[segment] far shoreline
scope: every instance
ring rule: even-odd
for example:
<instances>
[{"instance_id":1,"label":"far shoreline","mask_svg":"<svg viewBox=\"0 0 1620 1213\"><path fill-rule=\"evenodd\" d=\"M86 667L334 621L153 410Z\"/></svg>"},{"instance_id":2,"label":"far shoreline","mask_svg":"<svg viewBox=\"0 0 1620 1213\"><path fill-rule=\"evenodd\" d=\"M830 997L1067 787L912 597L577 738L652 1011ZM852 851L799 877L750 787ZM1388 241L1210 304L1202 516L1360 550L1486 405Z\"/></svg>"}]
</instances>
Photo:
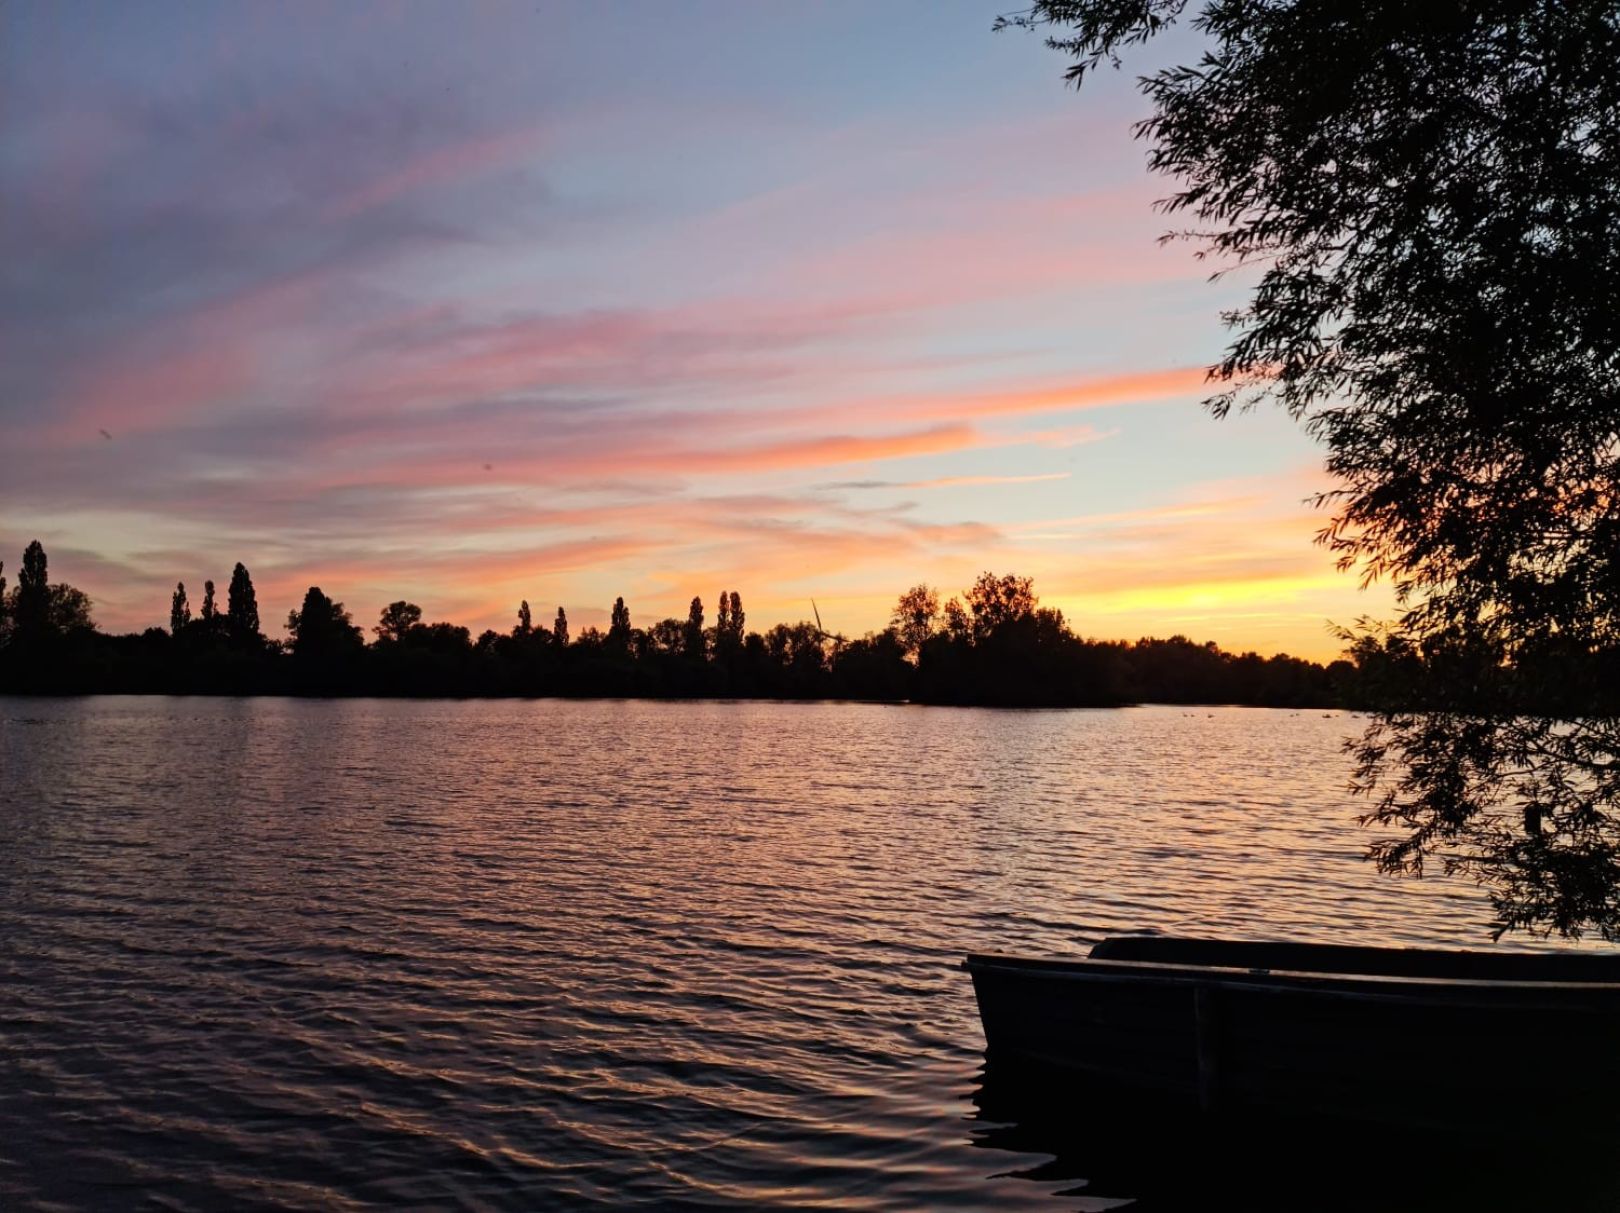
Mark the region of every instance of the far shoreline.
<instances>
[{"instance_id":1,"label":"far shoreline","mask_svg":"<svg viewBox=\"0 0 1620 1213\"><path fill-rule=\"evenodd\" d=\"M848 697L682 696L563 694L422 694L328 693L200 691L137 691L29 692L0 689L0 700L32 702L104 699L225 701L230 700L353 703L589 702L594 703L843 705L955 710L1030 712L1105 712L1149 708L1231 708L1262 711L1319 712L1352 716L1365 714L1367 709L1335 704L1272 704L1223 701L1184 701L1150 700L1110 704L1030 704L933 702L904 699L868 699Z\"/></svg>"}]
</instances>

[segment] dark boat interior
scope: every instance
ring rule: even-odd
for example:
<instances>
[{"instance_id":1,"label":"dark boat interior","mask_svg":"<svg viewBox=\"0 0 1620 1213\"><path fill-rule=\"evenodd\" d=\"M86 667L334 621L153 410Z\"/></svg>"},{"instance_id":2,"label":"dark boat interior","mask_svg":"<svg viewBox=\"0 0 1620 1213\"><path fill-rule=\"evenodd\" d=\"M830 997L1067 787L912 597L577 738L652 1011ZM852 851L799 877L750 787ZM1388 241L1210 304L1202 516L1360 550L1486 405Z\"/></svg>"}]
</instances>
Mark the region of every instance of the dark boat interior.
<instances>
[{"instance_id":1,"label":"dark boat interior","mask_svg":"<svg viewBox=\"0 0 1620 1213\"><path fill-rule=\"evenodd\" d=\"M1620 953L1544 953L1463 951L1205 939L1150 935L1108 937L1091 948L1090 959L1178 965L1357 975L1495 981L1620 983Z\"/></svg>"}]
</instances>

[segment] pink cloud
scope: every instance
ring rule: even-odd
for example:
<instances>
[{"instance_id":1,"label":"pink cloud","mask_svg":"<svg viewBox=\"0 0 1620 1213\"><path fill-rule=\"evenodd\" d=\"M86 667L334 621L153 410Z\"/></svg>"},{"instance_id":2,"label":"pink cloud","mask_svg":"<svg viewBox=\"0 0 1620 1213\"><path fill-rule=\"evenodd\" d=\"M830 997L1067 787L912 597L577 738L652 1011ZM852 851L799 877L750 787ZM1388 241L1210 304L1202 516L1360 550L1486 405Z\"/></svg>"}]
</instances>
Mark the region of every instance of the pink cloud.
<instances>
[{"instance_id":1,"label":"pink cloud","mask_svg":"<svg viewBox=\"0 0 1620 1213\"><path fill-rule=\"evenodd\" d=\"M439 148L408 160L392 171L335 198L327 206L325 214L329 220L347 219L366 211L375 209L407 193L475 176L524 159L540 149L547 142L548 131L529 128L469 140Z\"/></svg>"},{"instance_id":2,"label":"pink cloud","mask_svg":"<svg viewBox=\"0 0 1620 1213\"><path fill-rule=\"evenodd\" d=\"M228 346L196 348L161 357L140 353L112 357L85 369L57 405L63 414L52 430L58 438L76 442L95 438L97 429L118 434L148 428L158 416L167 421L231 399L252 382L252 360L247 350Z\"/></svg>"},{"instance_id":3,"label":"pink cloud","mask_svg":"<svg viewBox=\"0 0 1620 1213\"><path fill-rule=\"evenodd\" d=\"M538 409L533 426L524 425L520 411L479 418L427 408L411 412L377 411L310 453L342 457L355 483L489 483L530 483L557 476L571 480L632 472L676 475L786 470L1030 443L1062 447L1109 436L1088 426L1010 435L985 434L964 423L981 419L998 420L1183 398L1203 386L1203 370L1181 369L1083 378L1066 384L941 395L836 400L796 409L700 409L650 416L644 412L611 413L567 430L547 425ZM489 373L477 386L492 391L533 374L536 363L561 350L632 347L643 338L641 319L603 316L599 324L561 325L561 338L547 350L544 325L518 331L503 327L491 345L460 364L430 361L419 378L416 369L385 369L386 380L374 389L381 399L433 397L432 386L471 388L487 358ZM938 423L897 433L825 435L828 426L869 426L908 420ZM774 433L781 435L738 445L738 435ZM430 456L412 453L430 447Z\"/></svg>"},{"instance_id":4,"label":"pink cloud","mask_svg":"<svg viewBox=\"0 0 1620 1213\"><path fill-rule=\"evenodd\" d=\"M50 444L73 444L93 440L99 428L120 435L162 428L233 401L256 384L268 335L286 320L304 313L329 280L327 273L316 271L277 278L251 287L223 300L214 300L183 315L150 323L125 340L67 370L42 437Z\"/></svg>"},{"instance_id":5,"label":"pink cloud","mask_svg":"<svg viewBox=\"0 0 1620 1213\"><path fill-rule=\"evenodd\" d=\"M414 487L463 485L479 478L498 477L501 484L540 484L626 474L665 474L682 476L783 471L946 453L986 445L986 438L970 427L957 425L878 435L842 435L786 439L738 446L698 446L650 441L643 426L639 438L620 433L603 442L588 435L569 443L542 444L542 453L505 454L483 464L473 462L473 456L455 453L378 460L371 470L335 469L319 480L323 488L369 484Z\"/></svg>"},{"instance_id":6,"label":"pink cloud","mask_svg":"<svg viewBox=\"0 0 1620 1213\"><path fill-rule=\"evenodd\" d=\"M990 486L1035 483L1068 479L1072 473L1064 472L1021 475L971 475L942 477L905 483L904 487L918 489Z\"/></svg>"}]
</instances>

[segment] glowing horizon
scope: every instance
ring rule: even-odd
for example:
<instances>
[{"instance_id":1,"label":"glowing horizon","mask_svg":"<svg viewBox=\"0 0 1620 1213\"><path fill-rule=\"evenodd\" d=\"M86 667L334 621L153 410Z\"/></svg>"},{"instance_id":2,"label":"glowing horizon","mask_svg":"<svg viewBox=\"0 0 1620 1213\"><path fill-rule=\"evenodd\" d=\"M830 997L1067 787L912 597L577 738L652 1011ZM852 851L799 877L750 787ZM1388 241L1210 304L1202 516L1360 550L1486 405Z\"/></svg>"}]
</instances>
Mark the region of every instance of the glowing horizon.
<instances>
[{"instance_id":1,"label":"glowing horizon","mask_svg":"<svg viewBox=\"0 0 1620 1213\"><path fill-rule=\"evenodd\" d=\"M268 633L317 584L369 628L384 603L409 597L432 619L507 630L525 597L543 622L562 604L576 627L603 625L617 595L643 625L738 589L754 628L807 617L812 596L830 628L854 635L883 626L896 595L919 581L956 594L982 570L1025 573L1082 635L1127 639L1178 632L1231 647L1330 659L1341 647L1327 626L1389 611L1388 591L1363 592L1312 539L1327 519L1302 503L1325 486L1318 452L1284 417L1263 412L1214 423L1196 407L1238 284L1211 285L1189 249L1155 242L1163 224L1129 124L1144 112L1128 77L1101 74L1078 103L1038 39L988 32L994 10L964 3L893 10L879 23L854 3L803 11L332 6L277 23L259 11L0 9L0 181L9 220L0 227L0 407L10 456L0 474L0 557L10 569L34 537L112 632L164 624L174 582L224 584L237 559L252 569Z\"/></svg>"}]
</instances>

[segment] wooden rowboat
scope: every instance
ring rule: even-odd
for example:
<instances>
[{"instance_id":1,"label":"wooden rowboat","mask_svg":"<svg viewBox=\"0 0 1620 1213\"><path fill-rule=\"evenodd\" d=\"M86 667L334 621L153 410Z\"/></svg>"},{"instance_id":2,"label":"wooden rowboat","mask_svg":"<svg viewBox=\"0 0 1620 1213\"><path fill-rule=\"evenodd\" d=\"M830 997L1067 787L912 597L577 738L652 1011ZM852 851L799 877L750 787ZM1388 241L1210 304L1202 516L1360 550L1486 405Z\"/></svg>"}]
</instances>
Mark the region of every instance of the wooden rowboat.
<instances>
[{"instance_id":1,"label":"wooden rowboat","mask_svg":"<svg viewBox=\"0 0 1620 1213\"><path fill-rule=\"evenodd\" d=\"M980 955L967 957L986 1037L988 1070L1029 1083L1047 1099L1096 1087L1144 1096L1169 1108L1318 1117L1436 1129L1537 1129L1579 1136L1620 1123L1620 955L1482 953L1132 936L1104 939L1085 959L1042 960Z\"/></svg>"}]
</instances>

